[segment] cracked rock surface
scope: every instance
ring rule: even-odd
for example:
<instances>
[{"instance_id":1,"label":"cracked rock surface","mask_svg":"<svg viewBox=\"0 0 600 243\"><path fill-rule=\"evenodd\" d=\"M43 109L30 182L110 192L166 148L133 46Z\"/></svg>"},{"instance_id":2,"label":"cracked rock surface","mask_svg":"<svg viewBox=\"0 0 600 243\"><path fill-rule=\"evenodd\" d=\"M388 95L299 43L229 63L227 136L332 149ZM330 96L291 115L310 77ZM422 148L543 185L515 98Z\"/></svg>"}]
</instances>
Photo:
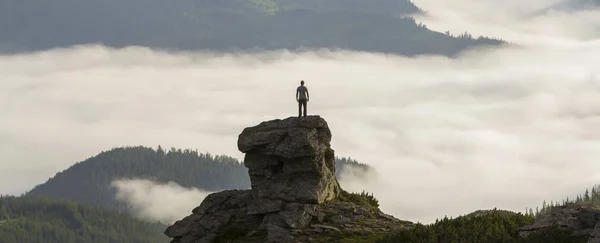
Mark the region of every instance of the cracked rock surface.
<instances>
[{"instance_id":1,"label":"cracked rock surface","mask_svg":"<svg viewBox=\"0 0 600 243\"><path fill-rule=\"evenodd\" d=\"M325 120L317 116L311 116L304 118L288 118L284 120L275 120L263 122L256 126L247 128L239 135L238 144L238 149L245 154L244 165L248 167L252 190L257 203L277 204L281 201L286 202L296 202L316 204L333 199L339 192L339 185L335 177L335 163L334 152L330 147L331 133Z\"/></svg>"}]
</instances>

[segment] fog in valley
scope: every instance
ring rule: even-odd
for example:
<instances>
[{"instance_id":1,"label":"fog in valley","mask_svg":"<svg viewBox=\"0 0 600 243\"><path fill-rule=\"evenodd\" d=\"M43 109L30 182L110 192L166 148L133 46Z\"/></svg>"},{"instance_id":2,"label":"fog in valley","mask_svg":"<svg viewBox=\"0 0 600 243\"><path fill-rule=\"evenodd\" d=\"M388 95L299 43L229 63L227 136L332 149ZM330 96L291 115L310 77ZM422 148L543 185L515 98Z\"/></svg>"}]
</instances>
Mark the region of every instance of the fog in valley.
<instances>
[{"instance_id":1,"label":"fog in valley","mask_svg":"<svg viewBox=\"0 0 600 243\"><path fill-rule=\"evenodd\" d=\"M277 51L257 53L170 52L139 47L113 49L98 45L78 46L35 53L0 56L0 194L21 194L74 163L114 147L139 145L185 148L243 158L237 147L237 137L244 128L268 120L298 115L295 92L300 80L305 80L310 93L308 112L326 119L333 133L332 146L338 157L350 157L375 168L377 172L360 179L347 172L340 179L345 190L372 192L379 199L382 210L402 219L429 223L446 215L456 216L480 209L500 208L517 211L541 205L542 201L559 200L578 193L600 181L600 68L600 10L558 7L561 1L495 1L451 0L447 1L415 0L430 16L416 16L433 30L499 37L519 45L492 49L471 50L454 59L438 56L406 57L363 52L318 50L302 52ZM189 214L208 192L138 180L124 180L113 183L120 191L119 198L130 202L144 218L171 222Z\"/></svg>"}]
</instances>

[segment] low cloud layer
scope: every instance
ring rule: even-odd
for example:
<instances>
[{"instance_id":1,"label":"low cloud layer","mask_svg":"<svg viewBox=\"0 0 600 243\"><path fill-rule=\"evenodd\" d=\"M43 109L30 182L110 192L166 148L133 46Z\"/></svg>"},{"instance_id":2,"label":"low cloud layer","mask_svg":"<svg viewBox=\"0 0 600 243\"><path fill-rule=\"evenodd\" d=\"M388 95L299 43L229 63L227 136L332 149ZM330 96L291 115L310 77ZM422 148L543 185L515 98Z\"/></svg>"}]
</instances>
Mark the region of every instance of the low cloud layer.
<instances>
[{"instance_id":1,"label":"low cloud layer","mask_svg":"<svg viewBox=\"0 0 600 243\"><path fill-rule=\"evenodd\" d=\"M349 173L342 176L342 185L348 190L373 192L379 199L383 210L403 219L430 222L445 215L454 216L485 208L499 208L521 211L527 206L538 206L544 200L560 200L600 181L600 72L598 68L600 48L596 10L575 11L571 13L546 11L557 1L506 2L502 6L489 1L470 1L452 0L446 3L417 0L417 4L432 13L427 26L443 30L453 27L524 43L521 47L472 51L456 59L434 56L410 58L355 52L314 51L301 53L273 52L253 54L170 53L138 47L112 49L101 46L82 46L30 54L0 56L0 189L0 194L19 194L78 161L117 146L137 145L190 148L205 152L242 157L236 146L237 135L246 127L271 119L293 116L297 111L294 93L300 79L306 80L311 96L307 111L323 116L333 131L332 145L338 156L349 156L378 169L369 180L360 180ZM118 184L132 202L147 202L156 195L188 194L180 188L136 181ZM178 205L162 204L167 211L186 207L184 216L196 205L203 192L194 192ZM139 209L149 217L172 220L174 214L161 214L151 205ZM518 6L516 13L511 6Z\"/></svg>"},{"instance_id":2,"label":"low cloud layer","mask_svg":"<svg viewBox=\"0 0 600 243\"><path fill-rule=\"evenodd\" d=\"M20 183L13 183L12 177L0 177L2 193L20 192L78 161L115 146L138 145L189 148L241 157L236 145L237 137L244 128L271 119L293 116L298 111L293 94L300 78L306 80L311 94L309 112L326 118L333 132L332 145L338 156L348 156L375 167L379 175L366 182L343 177L342 183L348 190L373 192L380 200L383 209L401 218L426 222L442 216L467 213L475 209L496 207L522 211L525 206L536 206L544 200L561 199L597 182L600 176L600 131L597 125L600 119L600 77L597 69L599 45L583 44L576 47L553 47L501 49L468 53L456 60L440 57L409 58L353 52L313 52L299 53L275 52L250 55L215 55L204 53L167 53L141 48L111 49L100 46L88 46L0 58L0 100L1 168L5 176L19 170Z\"/></svg>"},{"instance_id":3,"label":"low cloud layer","mask_svg":"<svg viewBox=\"0 0 600 243\"><path fill-rule=\"evenodd\" d=\"M152 181L139 179L131 180L118 180L111 183L117 190L117 199L126 202L140 218L153 222L159 222L171 224L190 214L192 209L198 206L209 193L195 188L186 188L172 182L161 184Z\"/></svg>"},{"instance_id":4,"label":"low cloud layer","mask_svg":"<svg viewBox=\"0 0 600 243\"><path fill-rule=\"evenodd\" d=\"M141 219L151 222L161 222L169 225L191 214L192 210L200 205L200 204L211 192L206 191L195 188L187 188L173 182L163 183L158 183L154 181L145 179L121 179L112 182L112 186L117 190L116 199L127 204L135 215ZM372 170L366 171L358 168L346 167L338 179L346 190L352 188L356 189L360 192L365 189L365 184L376 182L379 176L377 172Z\"/></svg>"}]
</instances>

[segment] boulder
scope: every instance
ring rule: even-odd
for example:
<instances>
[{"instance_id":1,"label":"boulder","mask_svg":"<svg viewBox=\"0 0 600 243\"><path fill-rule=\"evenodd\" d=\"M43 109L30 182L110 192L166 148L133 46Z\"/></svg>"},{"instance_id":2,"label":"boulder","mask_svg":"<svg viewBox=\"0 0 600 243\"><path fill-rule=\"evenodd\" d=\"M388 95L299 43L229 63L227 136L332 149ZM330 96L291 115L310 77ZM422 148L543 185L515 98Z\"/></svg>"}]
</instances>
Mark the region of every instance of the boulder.
<instances>
[{"instance_id":1,"label":"boulder","mask_svg":"<svg viewBox=\"0 0 600 243\"><path fill-rule=\"evenodd\" d=\"M254 197L289 202L299 202L317 204L333 199L339 192L340 188L335 176L335 160L334 151L330 148L331 132L325 120L318 116L310 116L303 118L292 117L282 120L275 120L263 122L256 126L243 129L238 139L238 149L245 153L244 164L248 167L252 190L254 191Z\"/></svg>"}]
</instances>

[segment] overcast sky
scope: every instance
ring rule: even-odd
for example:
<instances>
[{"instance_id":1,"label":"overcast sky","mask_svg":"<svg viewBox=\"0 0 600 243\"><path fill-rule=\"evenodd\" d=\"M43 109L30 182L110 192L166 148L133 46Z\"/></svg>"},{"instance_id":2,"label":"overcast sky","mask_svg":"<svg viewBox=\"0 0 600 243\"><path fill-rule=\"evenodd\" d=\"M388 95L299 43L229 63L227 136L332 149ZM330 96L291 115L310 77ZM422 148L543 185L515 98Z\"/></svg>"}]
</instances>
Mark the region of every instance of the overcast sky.
<instances>
[{"instance_id":1,"label":"overcast sky","mask_svg":"<svg viewBox=\"0 0 600 243\"><path fill-rule=\"evenodd\" d=\"M555 12L545 10L557 1L498 1L450 0L446 1L416 0L417 4L434 16L417 18L436 30L467 31L525 43L524 48L469 51L456 60L434 56L409 58L353 52L271 52L253 55L193 53L169 53L137 47L112 49L101 46L82 46L17 56L0 56L0 194L20 194L73 164L113 147L139 145L187 148L242 158L236 146L237 137L244 128L268 120L296 115L295 88L303 78L311 94L307 112L320 115L328 121L333 134L332 145L338 156L351 157L375 167L379 174L367 182L348 177L342 177L342 185L349 190L374 192L384 211L406 220L429 222L445 215L455 216L484 208L500 208L521 211L527 206L539 206L542 201L561 199L600 181L600 68L599 11ZM188 204L177 203L177 215L162 215L151 208L141 208L140 212L149 217L166 220L185 216L206 193L143 181L115 183L133 203L143 201L143 195L158 199L156 192L180 194L189 190ZM133 193L136 188L147 193ZM517 8L516 3L529 5Z\"/></svg>"}]
</instances>

